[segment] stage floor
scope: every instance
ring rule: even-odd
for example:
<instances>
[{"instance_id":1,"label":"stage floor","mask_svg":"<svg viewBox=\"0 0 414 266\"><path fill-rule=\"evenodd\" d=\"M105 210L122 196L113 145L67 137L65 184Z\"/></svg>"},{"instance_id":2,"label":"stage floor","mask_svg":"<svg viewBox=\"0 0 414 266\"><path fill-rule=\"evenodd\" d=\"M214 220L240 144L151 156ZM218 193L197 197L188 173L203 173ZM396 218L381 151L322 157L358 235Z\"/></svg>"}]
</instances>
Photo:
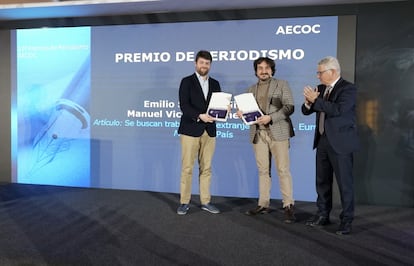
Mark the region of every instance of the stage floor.
<instances>
[{"instance_id":1,"label":"stage floor","mask_svg":"<svg viewBox=\"0 0 414 266\"><path fill-rule=\"evenodd\" d=\"M273 212L252 217L246 216L243 211L256 206L256 199L213 197L213 203L222 210L222 214L210 214L200 209L198 195L194 196L189 213L183 216L176 215L179 199L177 194L121 190L93 189L15 184L1 184L0 189L0 265L319 265L414 265L414 209L393 207L357 205L352 235L339 237L336 233L339 211L336 207L331 217L333 224L321 229L312 228L305 225L305 220L312 216L316 209L313 202L296 202L296 214L298 221L294 224L284 224L280 200L272 201Z\"/></svg>"}]
</instances>

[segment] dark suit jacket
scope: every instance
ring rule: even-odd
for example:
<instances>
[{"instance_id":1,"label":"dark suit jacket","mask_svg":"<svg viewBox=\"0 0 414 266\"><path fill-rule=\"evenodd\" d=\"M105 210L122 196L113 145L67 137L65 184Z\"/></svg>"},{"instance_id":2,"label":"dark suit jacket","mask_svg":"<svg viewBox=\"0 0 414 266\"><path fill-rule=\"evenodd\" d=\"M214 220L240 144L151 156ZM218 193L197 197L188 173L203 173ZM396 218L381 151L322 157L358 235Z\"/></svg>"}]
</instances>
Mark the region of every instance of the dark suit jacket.
<instances>
[{"instance_id":1,"label":"dark suit jacket","mask_svg":"<svg viewBox=\"0 0 414 266\"><path fill-rule=\"evenodd\" d=\"M344 154L356 151L359 147L359 142L356 123L356 94L357 90L355 85L341 78L340 78L330 93L328 100L323 100L323 97L326 87L325 85L318 85L319 96L312 105L309 110L303 103L302 108L302 113L305 115L309 115L317 111L316 122L316 127L313 147L316 148L318 144L320 136L318 125L321 111L325 112L325 133L330 144L337 154Z\"/></svg>"},{"instance_id":2,"label":"dark suit jacket","mask_svg":"<svg viewBox=\"0 0 414 266\"><path fill-rule=\"evenodd\" d=\"M182 115L179 128L178 133L190 136L197 137L201 136L205 129L210 137L216 137L216 123L205 123L201 120L197 119L199 115L207 112L208 105L213 92L220 92L221 89L218 81L210 77L209 78L209 90L207 100L205 100L202 88L195 73L182 79L179 90L179 95L180 107L183 114Z\"/></svg>"}]
</instances>

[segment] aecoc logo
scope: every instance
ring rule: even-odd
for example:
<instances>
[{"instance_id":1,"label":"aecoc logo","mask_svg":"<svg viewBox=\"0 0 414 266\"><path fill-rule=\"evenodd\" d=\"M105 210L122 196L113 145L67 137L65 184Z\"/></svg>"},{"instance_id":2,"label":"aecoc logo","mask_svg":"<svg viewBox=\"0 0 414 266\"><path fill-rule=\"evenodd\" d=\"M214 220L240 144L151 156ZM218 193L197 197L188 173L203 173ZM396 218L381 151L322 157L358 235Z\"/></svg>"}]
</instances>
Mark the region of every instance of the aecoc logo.
<instances>
[{"instance_id":1,"label":"aecoc logo","mask_svg":"<svg viewBox=\"0 0 414 266\"><path fill-rule=\"evenodd\" d=\"M279 35L300 34L312 34L310 33L319 34L320 32L320 24L316 24L314 25L290 25L280 26L278 27L276 32L275 35Z\"/></svg>"}]
</instances>

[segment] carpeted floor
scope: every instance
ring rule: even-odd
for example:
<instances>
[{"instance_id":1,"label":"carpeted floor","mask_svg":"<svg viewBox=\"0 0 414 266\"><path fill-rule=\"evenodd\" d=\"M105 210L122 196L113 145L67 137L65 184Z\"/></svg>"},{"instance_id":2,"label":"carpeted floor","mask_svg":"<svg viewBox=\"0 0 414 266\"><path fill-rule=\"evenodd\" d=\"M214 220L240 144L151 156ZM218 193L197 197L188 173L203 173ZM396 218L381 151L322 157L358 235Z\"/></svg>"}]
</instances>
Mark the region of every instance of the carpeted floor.
<instances>
[{"instance_id":1,"label":"carpeted floor","mask_svg":"<svg viewBox=\"0 0 414 266\"><path fill-rule=\"evenodd\" d=\"M414 209L378 206L357 206L352 235L339 237L334 233L337 228L339 209L336 208L331 218L334 223L322 229L308 227L303 223L316 211L314 202L296 202L297 223L289 225L282 222L283 212L279 209L281 202L276 200L272 202L273 212L253 217L244 215L244 211L256 206L256 199L214 197L213 201L221 210L222 214L211 214L201 210L198 205L198 197L194 196L189 214L182 216L176 214L179 196L176 194L120 190L90 189L14 184L2 184L0 188L0 265L414 265Z\"/></svg>"}]
</instances>

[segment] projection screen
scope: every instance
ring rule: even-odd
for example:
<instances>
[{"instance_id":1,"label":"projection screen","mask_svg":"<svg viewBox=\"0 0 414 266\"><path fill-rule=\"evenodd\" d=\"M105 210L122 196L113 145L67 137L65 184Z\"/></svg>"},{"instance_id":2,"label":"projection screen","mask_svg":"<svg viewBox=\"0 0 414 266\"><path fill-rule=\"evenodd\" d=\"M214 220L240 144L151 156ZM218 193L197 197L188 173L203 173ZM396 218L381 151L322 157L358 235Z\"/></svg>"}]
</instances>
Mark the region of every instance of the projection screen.
<instances>
[{"instance_id":1,"label":"projection screen","mask_svg":"<svg viewBox=\"0 0 414 266\"><path fill-rule=\"evenodd\" d=\"M182 78L193 73L195 54L201 49L211 51L213 59L210 75L221 83L222 91L236 95L246 92L247 87L257 82L252 62L260 56L270 57L276 61L275 78L287 80L295 97L295 111L292 117L295 133L290 144L290 154L295 200L315 201L314 176L315 155L312 146L314 127L314 116L304 117L299 110L304 98L302 92L305 85L317 86L316 67L318 60L328 55L338 56L338 16L320 17L235 20L101 26L24 29L15 30L14 86L12 94L12 145L13 181L17 183L138 190L179 193L180 167L180 145L177 131L181 114L178 99L178 88ZM257 170L252 147L248 139L248 126L235 116L236 106L232 101L232 113L226 122L217 122L217 143L213 162L211 191L213 195L241 197L258 197ZM281 198L275 168L272 162L272 198ZM198 195L198 164L194 166L193 193Z\"/></svg>"}]
</instances>

